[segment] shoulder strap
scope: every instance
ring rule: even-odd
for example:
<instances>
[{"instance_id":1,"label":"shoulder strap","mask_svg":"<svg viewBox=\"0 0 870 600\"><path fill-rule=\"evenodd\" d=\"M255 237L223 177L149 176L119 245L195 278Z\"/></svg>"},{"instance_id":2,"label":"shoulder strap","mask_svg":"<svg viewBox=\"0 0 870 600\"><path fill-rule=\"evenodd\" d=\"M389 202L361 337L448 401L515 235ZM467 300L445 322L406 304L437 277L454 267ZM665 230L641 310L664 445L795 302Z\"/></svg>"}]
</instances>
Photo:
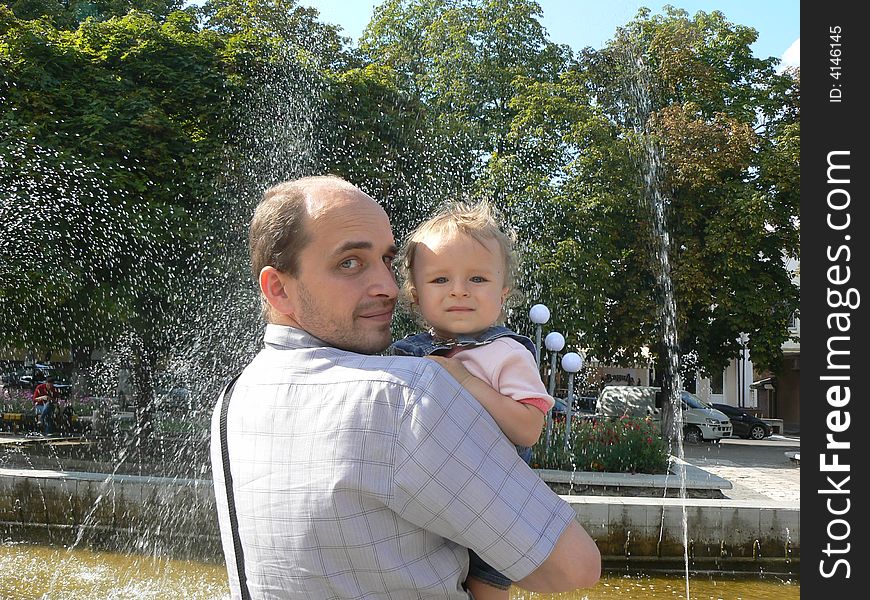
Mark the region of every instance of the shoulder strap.
<instances>
[{"instance_id":1,"label":"shoulder strap","mask_svg":"<svg viewBox=\"0 0 870 600\"><path fill-rule=\"evenodd\" d=\"M238 523L235 506L233 490L233 482L230 467L227 437L227 424L229 404L235 384L240 374L238 374L227 384L224 390L219 423L219 429L221 450L230 524L233 540L234 551L242 600L251 600L244 568L244 556L238 529Z\"/></svg>"}]
</instances>

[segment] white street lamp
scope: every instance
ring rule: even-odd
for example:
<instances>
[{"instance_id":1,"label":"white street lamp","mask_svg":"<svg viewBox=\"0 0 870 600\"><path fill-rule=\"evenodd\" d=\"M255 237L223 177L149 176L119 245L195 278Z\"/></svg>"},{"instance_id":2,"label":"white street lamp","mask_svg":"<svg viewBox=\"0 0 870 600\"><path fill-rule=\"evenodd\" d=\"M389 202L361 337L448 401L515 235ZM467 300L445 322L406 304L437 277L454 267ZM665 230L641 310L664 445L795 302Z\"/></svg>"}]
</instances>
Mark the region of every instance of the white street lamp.
<instances>
[{"instance_id":1,"label":"white street lamp","mask_svg":"<svg viewBox=\"0 0 870 600\"><path fill-rule=\"evenodd\" d=\"M556 362L557 354L565 347L565 338L561 333L555 332L550 332L545 338L544 342L546 349L550 352L551 362L549 384L548 390L550 395L553 396L555 389L555 384Z\"/></svg>"},{"instance_id":2,"label":"white street lamp","mask_svg":"<svg viewBox=\"0 0 870 600\"><path fill-rule=\"evenodd\" d=\"M736 341L740 344L740 362L737 374L738 386L738 405L741 409L745 407L746 372L745 373L747 344L749 340L749 335L742 331Z\"/></svg>"},{"instance_id":3,"label":"white street lamp","mask_svg":"<svg viewBox=\"0 0 870 600\"><path fill-rule=\"evenodd\" d=\"M536 363L540 369L540 354L542 330L542 325L548 322L551 316L548 307L543 304L536 304L529 310L529 317L532 323L536 324L536 339L535 343L536 357Z\"/></svg>"},{"instance_id":4,"label":"white street lamp","mask_svg":"<svg viewBox=\"0 0 870 600\"><path fill-rule=\"evenodd\" d=\"M583 358L579 353L569 352L564 355L561 362L562 367L567 373L573 374L582 369L583 362Z\"/></svg>"},{"instance_id":5,"label":"white street lamp","mask_svg":"<svg viewBox=\"0 0 870 600\"><path fill-rule=\"evenodd\" d=\"M566 402L565 442L566 449L570 447L570 442L571 426L573 407L573 391L574 375L581 370L583 363L583 358L579 353L569 352L564 355L561 362L561 366L568 374L568 382Z\"/></svg>"},{"instance_id":6,"label":"white street lamp","mask_svg":"<svg viewBox=\"0 0 870 600\"><path fill-rule=\"evenodd\" d=\"M552 352L557 352L564 348L565 342L565 338L561 333L557 332L550 332L545 338L544 342L547 349Z\"/></svg>"},{"instance_id":7,"label":"white street lamp","mask_svg":"<svg viewBox=\"0 0 870 600\"><path fill-rule=\"evenodd\" d=\"M564 348L565 344L565 338L561 333L555 332L551 332L545 337L544 342L546 348L550 353L550 358L551 356L548 392L551 397L555 397L555 388L556 360L558 352ZM546 445L549 449L553 424L552 410L547 413L546 428Z\"/></svg>"}]
</instances>

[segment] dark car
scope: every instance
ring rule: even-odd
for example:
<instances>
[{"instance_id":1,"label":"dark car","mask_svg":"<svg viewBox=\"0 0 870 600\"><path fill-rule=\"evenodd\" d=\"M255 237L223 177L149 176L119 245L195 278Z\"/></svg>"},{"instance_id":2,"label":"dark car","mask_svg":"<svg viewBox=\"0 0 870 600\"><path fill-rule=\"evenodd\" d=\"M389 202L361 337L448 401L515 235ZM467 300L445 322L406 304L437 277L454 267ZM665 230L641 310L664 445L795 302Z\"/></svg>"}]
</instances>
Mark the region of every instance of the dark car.
<instances>
[{"instance_id":1,"label":"dark car","mask_svg":"<svg viewBox=\"0 0 870 600\"><path fill-rule=\"evenodd\" d=\"M712 403L713 407L728 416L733 428L733 435L739 437L747 439L760 440L772 435L772 427L759 418L738 407L716 403Z\"/></svg>"},{"instance_id":2,"label":"dark car","mask_svg":"<svg viewBox=\"0 0 870 600\"><path fill-rule=\"evenodd\" d=\"M585 417L590 416L594 409L596 397L592 396L582 396L575 393L572 408L572 416L577 417ZM556 397L554 399L555 403L552 409L553 419L557 421L561 421L565 419L566 407L566 398Z\"/></svg>"},{"instance_id":3,"label":"dark car","mask_svg":"<svg viewBox=\"0 0 870 600\"><path fill-rule=\"evenodd\" d=\"M66 396L70 393L71 384L64 374L60 370L49 364L43 364L37 363L35 366L23 368L13 373L9 373L3 376L4 383L10 387L15 387L33 390L40 384L45 382L48 376L54 377L54 386L62 396Z\"/></svg>"}]
</instances>

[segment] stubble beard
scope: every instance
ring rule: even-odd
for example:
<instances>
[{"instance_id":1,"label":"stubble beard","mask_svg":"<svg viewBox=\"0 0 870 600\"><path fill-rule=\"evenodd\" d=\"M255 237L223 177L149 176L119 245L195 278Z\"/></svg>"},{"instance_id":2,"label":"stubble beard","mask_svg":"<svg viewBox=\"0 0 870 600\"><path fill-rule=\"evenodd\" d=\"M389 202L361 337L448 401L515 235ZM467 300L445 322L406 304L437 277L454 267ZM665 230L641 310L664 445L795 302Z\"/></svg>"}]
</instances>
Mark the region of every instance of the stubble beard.
<instances>
[{"instance_id":1,"label":"stubble beard","mask_svg":"<svg viewBox=\"0 0 870 600\"><path fill-rule=\"evenodd\" d=\"M388 322L382 331L363 327L359 320L358 313L365 313L373 308L388 307L395 304L388 302L373 302L356 307L353 313L346 316L328 314L324 309L325 303L315 297L300 280L298 286L300 323L307 332L334 347L343 350L363 354L378 354L387 348L391 342L390 327Z\"/></svg>"}]
</instances>

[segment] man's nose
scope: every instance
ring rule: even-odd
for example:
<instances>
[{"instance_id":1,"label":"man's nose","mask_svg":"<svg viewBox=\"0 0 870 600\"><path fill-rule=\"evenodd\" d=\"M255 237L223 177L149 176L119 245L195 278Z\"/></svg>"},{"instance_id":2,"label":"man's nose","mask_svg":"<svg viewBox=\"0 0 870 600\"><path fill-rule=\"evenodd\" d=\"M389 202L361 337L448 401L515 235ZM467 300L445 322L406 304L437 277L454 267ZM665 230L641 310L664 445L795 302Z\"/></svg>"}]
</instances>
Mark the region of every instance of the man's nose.
<instances>
[{"instance_id":1,"label":"man's nose","mask_svg":"<svg viewBox=\"0 0 870 600\"><path fill-rule=\"evenodd\" d=\"M398 295L398 288L395 277L395 273L391 267L383 262L381 268L378 269L372 282L371 291L372 295L385 297L389 299L395 299Z\"/></svg>"}]
</instances>

